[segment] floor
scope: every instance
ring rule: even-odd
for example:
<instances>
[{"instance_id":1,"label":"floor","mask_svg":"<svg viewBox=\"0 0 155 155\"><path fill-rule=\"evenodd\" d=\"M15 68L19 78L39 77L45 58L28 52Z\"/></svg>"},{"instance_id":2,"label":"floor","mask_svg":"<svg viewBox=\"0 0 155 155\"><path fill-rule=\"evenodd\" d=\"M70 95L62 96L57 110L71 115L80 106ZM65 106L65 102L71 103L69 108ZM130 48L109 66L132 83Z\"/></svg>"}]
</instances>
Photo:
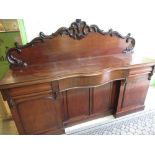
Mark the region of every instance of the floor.
<instances>
[{"instance_id":1,"label":"floor","mask_svg":"<svg viewBox=\"0 0 155 155\"><path fill-rule=\"evenodd\" d=\"M112 119L91 125L84 127L83 127L69 131L65 134L70 135L155 135L155 109L151 109L153 110L149 110L141 111L124 116L116 119Z\"/></svg>"},{"instance_id":2,"label":"floor","mask_svg":"<svg viewBox=\"0 0 155 155\"><path fill-rule=\"evenodd\" d=\"M10 119L11 120L7 120L3 121L1 118L0 121L0 134L3 135L17 135L18 133L18 132L15 125L14 121ZM72 127L66 128L65 131L67 133L71 132L73 130L90 125L97 123L103 122L111 119L115 119L114 118L111 114L111 116L109 116L102 118L91 121L84 123L76 125ZM150 87L148 93L147 98L146 96L145 106L145 110L148 110L155 109L154 97L155 91L155 87Z\"/></svg>"}]
</instances>

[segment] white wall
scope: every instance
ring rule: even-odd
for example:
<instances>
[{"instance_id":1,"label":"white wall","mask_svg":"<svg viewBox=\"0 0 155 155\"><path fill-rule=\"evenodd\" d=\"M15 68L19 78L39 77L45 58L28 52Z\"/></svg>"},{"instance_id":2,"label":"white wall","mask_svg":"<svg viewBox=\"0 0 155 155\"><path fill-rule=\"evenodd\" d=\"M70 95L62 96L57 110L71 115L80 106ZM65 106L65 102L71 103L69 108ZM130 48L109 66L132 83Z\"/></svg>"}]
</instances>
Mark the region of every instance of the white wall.
<instances>
[{"instance_id":1,"label":"white wall","mask_svg":"<svg viewBox=\"0 0 155 155\"><path fill-rule=\"evenodd\" d=\"M38 16L35 15L30 18L24 18L25 26L27 34L28 41L31 41L34 37L38 36L39 32L42 31L46 34L50 34L56 31L59 27L64 26L68 27L77 17L85 21L89 24L96 24L102 29L106 31L111 28L119 32L124 35L130 32L131 34L136 40L135 52L140 54L147 55L153 55L155 58L155 45L154 41L155 29L155 17L154 19L155 13L155 5L153 4L153 0L105 0L107 1L101 0L97 0L93 1L89 0L81 0L71 1L67 0L63 1L58 0L56 1L52 1L49 6L45 3L45 5ZM42 15L42 11L46 9L47 5L48 13Z\"/></svg>"}]
</instances>

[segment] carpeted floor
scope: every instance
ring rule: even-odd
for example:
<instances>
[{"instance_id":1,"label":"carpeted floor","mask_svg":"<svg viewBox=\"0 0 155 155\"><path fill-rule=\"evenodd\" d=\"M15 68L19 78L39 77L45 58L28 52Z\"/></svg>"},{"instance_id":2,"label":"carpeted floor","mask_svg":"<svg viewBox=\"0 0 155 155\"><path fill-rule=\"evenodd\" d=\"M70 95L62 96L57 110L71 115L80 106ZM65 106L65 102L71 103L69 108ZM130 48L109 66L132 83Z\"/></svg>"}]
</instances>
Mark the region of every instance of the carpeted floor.
<instances>
[{"instance_id":1,"label":"carpeted floor","mask_svg":"<svg viewBox=\"0 0 155 155\"><path fill-rule=\"evenodd\" d=\"M96 124L69 131L65 134L70 135L155 135L155 110L148 110L150 111L146 111L138 112L134 114L130 114L130 115L119 118L106 121Z\"/></svg>"}]
</instances>

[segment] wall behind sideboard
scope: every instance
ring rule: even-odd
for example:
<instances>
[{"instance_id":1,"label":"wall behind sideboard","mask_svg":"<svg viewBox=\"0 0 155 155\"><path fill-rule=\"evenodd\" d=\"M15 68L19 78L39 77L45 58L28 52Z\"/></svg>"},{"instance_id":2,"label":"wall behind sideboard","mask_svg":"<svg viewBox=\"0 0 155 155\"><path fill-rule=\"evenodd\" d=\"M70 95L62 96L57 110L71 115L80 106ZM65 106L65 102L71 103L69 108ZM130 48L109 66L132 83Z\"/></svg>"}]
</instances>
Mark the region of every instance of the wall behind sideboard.
<instances>
[{"instance_id":1,"label":"wall behind sideboard","mask_svg":"<svg viewBox=\"0 0 155 155\"><path fill-rule=\"evenodd\" d=\"M63 26L68 27L77 17L85 21L89 24L96 24L102 29L106 31L110 29L116 30L122 34L125 35L130 32L131 34L136 40L135 52L140 54L147 55L153 55L155 58L154 33L155 35L155 22L153 22L154 18L155 11L153 1L149 0L144 0L140 1L132 0L124 1L126 0L119 0L115 1L109 0L102 0L89 1L79 0L75 2L67 0L63 1L58 0L56 1L52 1L51 6L51 10L49 10L49 14L45 14L41 15L42 11L38 16L33 16L33 18L24 18L24 21L28 39L30 42L34 37L38 36L38 32L42 31L46 34L50 34L56 31L59 27ZM44 6L44 10L46 9Z\"/></svg>"}]
</instances>

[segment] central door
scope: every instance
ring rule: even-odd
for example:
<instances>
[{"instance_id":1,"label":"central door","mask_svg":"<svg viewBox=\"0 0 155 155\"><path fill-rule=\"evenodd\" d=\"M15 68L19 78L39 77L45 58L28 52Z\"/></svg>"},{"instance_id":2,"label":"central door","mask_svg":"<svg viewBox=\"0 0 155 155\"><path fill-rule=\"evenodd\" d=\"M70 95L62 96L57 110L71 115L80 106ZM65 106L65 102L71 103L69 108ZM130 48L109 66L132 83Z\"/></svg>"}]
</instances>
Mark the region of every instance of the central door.
<instances>
[{"instance_id":1,"label":"central door","mask_svg":"<svg viewBox=\"0 0 155 155\"><path fill-rule=\"evenodd\" d=\"M64 125L67 126L81 122L82 122L89 119L108 115L113 114L113 113L116 109L116 108L118 101L118 97L120 85L120 81L113 81L115 82L111 82L104 85L92 88L79 88L68 90L62 93L63 97L64 115Z\"/></svg>"}]
</instances>

